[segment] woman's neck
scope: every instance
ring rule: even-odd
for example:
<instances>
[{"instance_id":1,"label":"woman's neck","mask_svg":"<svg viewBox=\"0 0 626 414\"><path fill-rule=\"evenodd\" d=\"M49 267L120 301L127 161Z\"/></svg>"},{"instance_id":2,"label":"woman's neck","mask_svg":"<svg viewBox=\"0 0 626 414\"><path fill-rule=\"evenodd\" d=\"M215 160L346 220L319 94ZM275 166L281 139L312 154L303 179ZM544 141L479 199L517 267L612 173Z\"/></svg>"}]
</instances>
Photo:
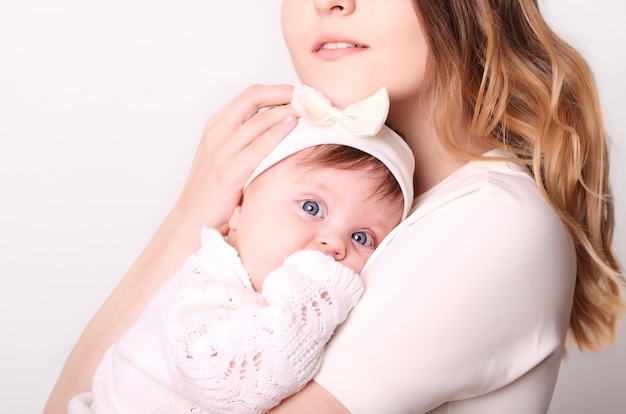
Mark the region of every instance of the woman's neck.
<instances>
[{"instance_id":1,"label":"woman's neck","mask_svg":"<svg viewBox=\"0 0 626 414\"><path fill-rule=\"evenodd\" d=\"M454 153L445 147L441 142L434 127L430 122L430 104L413 99L399 102L392 102L388 120L390 127L403 136L413 152L416 163L414 177L415 195L420 195L434 186L467 163L466 159ZM469 137L467 122L463 122L455 129L460 142L466 142L466 150L473 154L481 154L489 149L474 142Z\"/></svg>"}]
</instances>

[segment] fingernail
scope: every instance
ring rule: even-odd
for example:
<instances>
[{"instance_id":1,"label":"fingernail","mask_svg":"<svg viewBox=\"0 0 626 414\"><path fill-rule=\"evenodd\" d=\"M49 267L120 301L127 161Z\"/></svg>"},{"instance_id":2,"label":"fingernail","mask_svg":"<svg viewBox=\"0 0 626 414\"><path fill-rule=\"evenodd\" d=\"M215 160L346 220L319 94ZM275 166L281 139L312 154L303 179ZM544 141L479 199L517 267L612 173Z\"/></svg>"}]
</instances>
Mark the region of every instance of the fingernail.
<instances>
[{"instance_id":1,"label":"fingernail","mask_svg":"<svg viewBox=\"0 0 626 414\"><path fill-rule=\"evenodd\" d=\"M294 120L294 116L291 114L290 114L282 121L284 125L285 124L289 124Z\"/></svg>"}]
</instances>

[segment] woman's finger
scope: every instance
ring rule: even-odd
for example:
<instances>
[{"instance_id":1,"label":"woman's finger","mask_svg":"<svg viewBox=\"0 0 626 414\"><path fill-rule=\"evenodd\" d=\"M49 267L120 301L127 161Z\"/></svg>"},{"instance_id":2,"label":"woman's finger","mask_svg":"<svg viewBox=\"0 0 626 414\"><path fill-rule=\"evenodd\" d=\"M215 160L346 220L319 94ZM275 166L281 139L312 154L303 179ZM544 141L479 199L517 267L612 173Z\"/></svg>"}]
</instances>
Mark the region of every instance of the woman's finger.
<instances>
[{"instance_id":1,"label":"woman's finger","mask_svg":"<svg viewBox=\"0 0 626 414\"><path fill-rule=\"evenodd\" d=\"M293 86L289 85L253 85L248 88L218 112L208 119L205 125L204 131L212 129L219 128L221 133L216 135L222 137L233 131L239 126L258 113L261 108L285 105L290 102L293 91Z\"/></svg>"},{"instance_id":2,"label":"woman's finger","mask_svg":"<svg viewBox=\"0 0 626 414\"><path fill-rule=\"evenodd\" d=\"M290 105L269 110L252 118L238 129L233 136L232 140L242 146L235 149L233 154L234 166L239 170L234 176L238 176L238 181L243 185L247 180L252 172L266 155L270 153L278 143L288 135L297 123L297 117Z\"/></svg>"},{"instance_id":3,"label":"woman's finger","mask_svg":"<svg viewBox=\"0 0 626 414\"><path fill-rule=\"evenodd\" d=\"M228 141L216 148L209 154L201 155L197 163L206 164L202 168L206 168L208 173L216 177L215 181L221 183L225 187L240 192L254 169L260 162L295 126L297 122L297 118L290 106L284 106L271 109L267 114L259 114L259 117L254 117L238 128Z\"/></svg>"},{"instance_id":4,"label":"woman's finger","mask_svg":"<svg viewBox=\"0 0 626 414\"><path fill-rule=\"evenodd\" d=\"M230 148L235 153L245 150L248 146L252 145L272 129L279 128L281 124L289 124L296 113L290 105L283 105L263 111L257 113L233 131L225 145ZM263 140L261 141L267 141L267 138Z\"/></svg>"}]
</instances>

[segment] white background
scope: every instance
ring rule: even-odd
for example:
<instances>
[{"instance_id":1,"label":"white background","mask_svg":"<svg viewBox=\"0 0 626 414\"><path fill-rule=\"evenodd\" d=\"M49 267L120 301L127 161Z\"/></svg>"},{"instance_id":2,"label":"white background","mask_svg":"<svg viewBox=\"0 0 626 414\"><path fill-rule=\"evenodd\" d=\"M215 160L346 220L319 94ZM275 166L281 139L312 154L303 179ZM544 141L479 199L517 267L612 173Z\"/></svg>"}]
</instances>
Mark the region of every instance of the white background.
<instances>
[{"instance_id":1,"label":"white background","mask_svg":"<svg viewBox=\"0 0 626 414\"><path fill-rule=\"evenodd\" d=\"M296 82L279 30L279 0L200 1L116 0L0 0L0 275L2 282L0 290L0 413L39 413L64 361L82 329L141 250L172 205L184 181L206 118L250 83ZM626 27L626 3L621 0L543 0L546 19L590 61L598 82L612 144L612 175L617 207L616 247L622 264L626 263L626 157ZM621 413L626 405L626 329L623 325L615 347L598 355L574 353L564 362L550 413Z\"/></svg>"}]
</instances>

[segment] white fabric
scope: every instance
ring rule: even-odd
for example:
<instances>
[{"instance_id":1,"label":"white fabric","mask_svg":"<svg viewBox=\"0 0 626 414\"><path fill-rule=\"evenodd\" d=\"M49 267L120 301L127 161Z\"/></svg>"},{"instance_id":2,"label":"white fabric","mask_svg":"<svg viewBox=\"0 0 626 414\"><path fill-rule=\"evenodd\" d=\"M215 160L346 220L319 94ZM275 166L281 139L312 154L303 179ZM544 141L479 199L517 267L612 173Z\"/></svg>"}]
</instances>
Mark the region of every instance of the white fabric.
<instances>
[{"instance_id":1,"label":"white fabric","mask_svg":"<svg viewBox=\"0 0 626 414\"><path fill-rule=\"evenodd\" d=\"M416 199L414 211L387 239L384 246L371 257L363 272L366 290L358 305L327 347L324 363L315 380L337 398L354 414L440 413L453 414L483 414L488 413L527 414L546 413L558 372L571 309L576 271L574 245L564 226L540 195L532 177L521 167L498 161L472 161L425 194ZM485 155L505 155L496 150Z\"/></svg>"},{"instance_id":2,"label":"white fabric","mask_svg":"<svg viewBox=\"0 0 626 414\"><path fill-rule=\"evenodd\" d=\"M150 302L136 323L106 353L94 377L92 393L82 394L70 401L69 413L129 413L262 413L303 387L319 368L325 345L337 325L343 321L362 293L363 285L359 276L351 270L318 251L299 251L287 258L282 266L269 274L264 283L262 293L255 292L236 252L216 230L204 230L201 249L187 260L183 268L164 285Z\"/></svg>"},{"instance_id":3,"label":"white fabric","mask_svg":"<svg viewBox=\"0 0 626 414\"><path fill-rule=\"evenodd\" d=\"M253 172L244 187L246 187L259 175L272 166L291 155L306 148L324 144L337 144L356 148L375 157L383 163L395 177L402 190L404 200L402 219L407 217L412 206L414 193L413 188L414 158L413 154L404 140L387 126L383 126L376 137L358 137L347 132L339 125L324 126L315 124L305 119L300 119L294 130L275 147L260 163Z\"/></svg>"},{"instance_id":4,"label":"white fabric","mask_svg":"<svg viewBox=\"0 0 626 414\"><path fill-rule=\"evenodd\" d=\"M362 151L380 160L394 176L401 188L404 202L402 219L407 217L412 205L414 193L413 188L413 180L415 161L412 151L402 137L385 125L380 125L377 134L368 136L358 136L347 130L340 123L318 124L302 116L292 132L277 145L259 164L252 173L243 188L245 188L260 174L278 162L303 149L324 144L336 144L348 146ZM314 104L301 97L302 88L309 88L302 85L296 85L294 91L294 103L302 112L307 104ZM387 100L386 88L373 96L373 106L382 106L379 101L383 98ZM386 108L382 123L386 117ZM365 106L370 106L366 101Z\"/></svg>"},{"instance_id":5,"label":"white fabric","mask_svg":"<svg viewBox=\"0 0 626 414\"><path fill-rule=\"evenodd\" d=\"M330 100L318 91L306 85L295 85L291 105L299 114L319 125L329 125L338 124L354 135L361 137L371 137L377 135L387 119L390 104L386 87L381 88L377 93L361 101L350 105L344 109L340 109L333 106Z\"/></svg>"}]
</instances>

